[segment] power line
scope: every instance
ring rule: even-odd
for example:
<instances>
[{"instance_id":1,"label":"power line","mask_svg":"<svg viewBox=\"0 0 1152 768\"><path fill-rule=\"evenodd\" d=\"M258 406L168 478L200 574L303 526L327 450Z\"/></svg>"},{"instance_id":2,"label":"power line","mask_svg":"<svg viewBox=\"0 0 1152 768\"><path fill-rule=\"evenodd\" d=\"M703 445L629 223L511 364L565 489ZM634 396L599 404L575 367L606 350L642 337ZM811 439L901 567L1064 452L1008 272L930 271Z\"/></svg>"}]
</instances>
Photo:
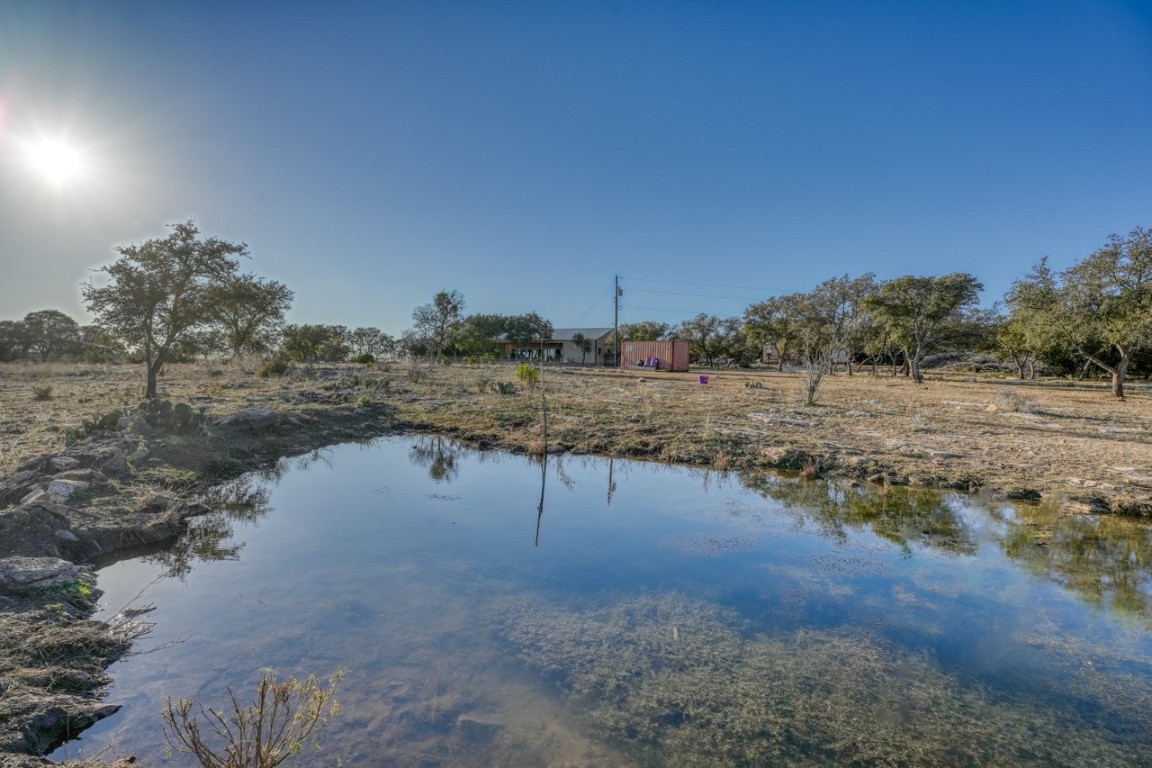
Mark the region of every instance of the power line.
<instances>
[{"instance_id":1,"label":"power line","mask_svg":"<svg viewBox=\"0 0 1152 768\"><path fill-rule=\"evenodd\" d=\"M611 287L605 289L598 299L580 316L574 324L574 327L580 327L581 323L587 315L591 313L611 289Z\"/></svg>"},{"instance_id":2,"label":"power line","mask_svg":"<svg viewBox=\"0 0 1152 768\"><path fill-rule=\"evenodd\" d=\"M639 289L630 289L631 293L655 294L660 295L685 296L703 298L726 299L745 301L754 301L755 298L740 296L729 296L713 295L683 292L658 291Z\"/></svg>"},{"instance_id":3,"label":"power line","mask_svg":"<svg viewBox=\"0 0 1152 768\"><path fill-rule=\"evenodd\" d=\"M643 282L660 283L676 285L685 285L699 287L727 288L741 290L746 290L758 292L768 292L768 289L747 286L745 285L740 286L732 285L706 283L694 281L678 281L638 278L629 278L621 277L621 280L627 280L639 282Z\"/></svg>"}]
</instances>

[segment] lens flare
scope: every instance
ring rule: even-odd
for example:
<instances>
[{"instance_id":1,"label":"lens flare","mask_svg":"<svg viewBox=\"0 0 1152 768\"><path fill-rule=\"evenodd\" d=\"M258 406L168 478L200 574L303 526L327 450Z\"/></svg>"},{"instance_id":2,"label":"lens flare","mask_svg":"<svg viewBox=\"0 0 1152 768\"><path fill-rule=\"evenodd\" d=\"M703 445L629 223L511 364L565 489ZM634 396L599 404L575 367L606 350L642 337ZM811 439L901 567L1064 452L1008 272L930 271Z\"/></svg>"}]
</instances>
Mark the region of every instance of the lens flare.
<instances>
[{"instance_id":1,"label":"lens flare","mask_svg":"<svg viewBox=\"0 0 1152 768\"><path fill-rule=\"evenodd\" d=\"M71 144L58 139L42 139L25 144L24 153L32 169L54 186L63 186L73 181L83 174L84 168L83 158Z\"/></svg>"}]
</instances>

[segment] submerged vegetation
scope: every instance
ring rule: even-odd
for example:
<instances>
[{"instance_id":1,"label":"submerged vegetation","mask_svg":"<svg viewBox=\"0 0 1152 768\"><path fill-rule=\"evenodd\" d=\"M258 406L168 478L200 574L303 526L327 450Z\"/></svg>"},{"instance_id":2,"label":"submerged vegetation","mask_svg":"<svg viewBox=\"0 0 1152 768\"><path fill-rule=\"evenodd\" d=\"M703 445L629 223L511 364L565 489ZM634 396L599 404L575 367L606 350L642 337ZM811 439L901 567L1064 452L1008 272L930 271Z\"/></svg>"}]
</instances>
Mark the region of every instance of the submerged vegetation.
<instances>
[{"instance_id":1,"label":"submerged vegetation","mask_svg":"<svg viewBox=\"0 0 1152 768\"><path fill-rule=\"evenodd\" d=\"M964 686L924 656L899 649L864 631L845 633L803 629L778 636L748 635L734 613L677 594L631 597L602 608L572 611L534 597L508 598L496 611L497 625L525 663L556 680L587 709L590 723L629 750L640 764L673 766L844 765L971 765L1118 766L1139 764L1145 753L1113 743L1113 734L1068 712L1045 709L1022 699L1005 699L973 685Z\"/></svg>"}]
</instances>

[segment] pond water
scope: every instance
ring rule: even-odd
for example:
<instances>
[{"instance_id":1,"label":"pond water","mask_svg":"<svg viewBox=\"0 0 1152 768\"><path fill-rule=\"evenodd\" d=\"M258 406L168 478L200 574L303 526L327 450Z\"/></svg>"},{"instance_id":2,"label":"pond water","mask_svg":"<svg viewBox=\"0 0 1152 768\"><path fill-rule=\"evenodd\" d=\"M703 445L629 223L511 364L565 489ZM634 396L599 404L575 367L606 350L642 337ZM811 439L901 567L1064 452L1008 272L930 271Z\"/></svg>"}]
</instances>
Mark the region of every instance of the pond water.
<instances>
[{"instance_id":1,"label":"pond water","mask_svg":"<svg viewBox=\"0 0 1152 768\"><path fill-rule=\"evenodd\" d=\"M863 489L770 476L747 476L597 458L552 456L545 465L527 457L465 449L444 439L424 435L335 447L229 486L230 512L205 518L173 548L108 565L99 572L107 618L126 605L157 604L140 653L116 665L110 698L125 707L52 755L57 759L135 754L147 765L193 765L189 756L168 753L159 712L167 696L223 705L227 685L247 701L262 668L325 678L342 668L341 711L299 765L512 766L737 765L1152 765L1152 541L1147 527L1125 520L1060 517L1045 511L899 488Z\"/></svg>"}]
</instances>

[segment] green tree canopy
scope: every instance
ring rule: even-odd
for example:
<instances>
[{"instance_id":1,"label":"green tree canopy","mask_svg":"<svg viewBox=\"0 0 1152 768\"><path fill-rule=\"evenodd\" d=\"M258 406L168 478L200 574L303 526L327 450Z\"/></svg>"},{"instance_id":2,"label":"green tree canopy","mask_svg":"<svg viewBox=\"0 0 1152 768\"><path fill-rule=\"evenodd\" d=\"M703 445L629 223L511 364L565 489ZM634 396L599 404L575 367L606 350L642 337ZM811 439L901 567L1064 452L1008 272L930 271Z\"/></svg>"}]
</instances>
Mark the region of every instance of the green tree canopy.
<instances>
[{"instance_id":1,"label":"green tree canopy","mask_svg":"<svg viewBox=\"0 0 1152 768\"><path fill-rule=\"evenodd\" d=\"M42 362L78 350L80 339L80 326L76 321L63 312L53 309L46 309L27 314L22 321L27 335L27 350L38 356Z\"/></svg>"},{"instance_id":2,"label":"green tree canopy","mask_svg":"<svg viewBox=\"0 0 1152 768\"><path fill-rule=\"evenodd\" d=\"M142 352L147 369L146 397L155 397L159 370L177 345L190 333L212 324L211 301L212 289L225 283L235 275L238 265L235 256L248 256L247 245L230 243L214 237L202 238L196 225L190 220L170 226L172 232L168 237L147 240L143 243L116 247L120 257L111 264L96 270L107 276L107 285L98 285L90 280L81 287L86 306L97 317L97 323Z\"/></svg>"},{"instance_id":3,"label":"green tree canopy","mask_svg":"<svg viewBox=\"0 0 1152 768\"><path fill-rule=\"evenodd\" d=\"M230 276L209 288L206 297L209 314L219 329L223 341L234 358L246 351L260 352L269 349L279 328L283 325L285 316L291 306L294 293L282 283L263 279L251 274Z\"/></svg>"},{"instance_id":4,"label":"green tree canopy","mask_svg":"<svg viewBox=\"0 0 1152 768\"><path fill-rule=\"evenodd\" d=\"M956 330L966 311L975 306L983 286L971 275L964 273L954 273L938 277L903 276L882 283L876 292L865 300L864 305L884 327L889 337L904 353L915 382L922 382L921 364L924 355L936 349Z\"/></svg>"},{"instance_id":5,"label":"green tree canopy","mask_svg":"<svg viewBox=\"0 0 1152 768\"><path fill-rule=\"evenodd\" d=\"M430 341L435 353L435 359L439 360L452 341L461 324L463 310L465 305L463 295L457 290L448 291L444 290L437 293L432 302L415 308L412 315L415 334Z\"/></svg>"}]
</instances>

